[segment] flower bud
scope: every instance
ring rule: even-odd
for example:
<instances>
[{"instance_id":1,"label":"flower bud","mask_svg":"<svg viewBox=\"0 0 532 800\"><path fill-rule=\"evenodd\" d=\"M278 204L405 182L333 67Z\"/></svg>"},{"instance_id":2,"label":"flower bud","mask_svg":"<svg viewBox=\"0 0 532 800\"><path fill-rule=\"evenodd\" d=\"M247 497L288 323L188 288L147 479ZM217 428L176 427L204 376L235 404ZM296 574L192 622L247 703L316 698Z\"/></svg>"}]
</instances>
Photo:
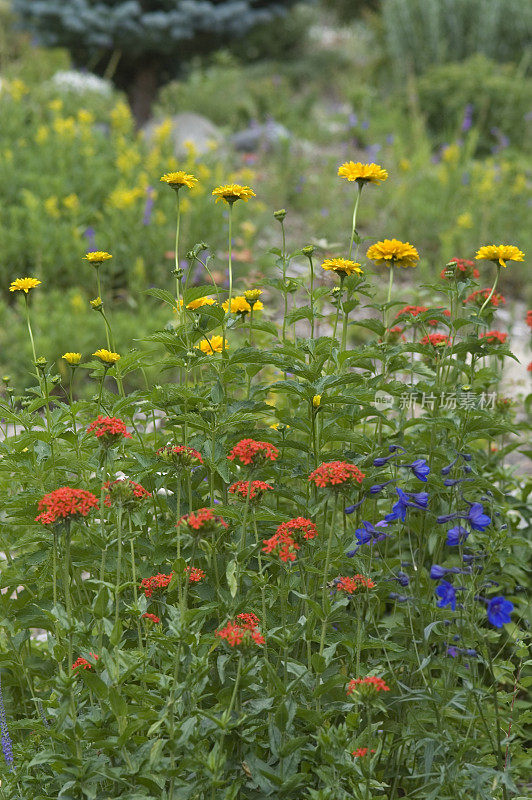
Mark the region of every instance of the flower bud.
<instances>
[{"instance_id":1,"label":"flower bud","mask_svg":"<svg viewBox=\"0 0 532 800\"><path fill-rule=\"evenodd\" d=\"M285 209L279 209L281 210L274 211L273 214L274 218L281 222L285 219L287 213Z\"/></svg>"}]
</instances>

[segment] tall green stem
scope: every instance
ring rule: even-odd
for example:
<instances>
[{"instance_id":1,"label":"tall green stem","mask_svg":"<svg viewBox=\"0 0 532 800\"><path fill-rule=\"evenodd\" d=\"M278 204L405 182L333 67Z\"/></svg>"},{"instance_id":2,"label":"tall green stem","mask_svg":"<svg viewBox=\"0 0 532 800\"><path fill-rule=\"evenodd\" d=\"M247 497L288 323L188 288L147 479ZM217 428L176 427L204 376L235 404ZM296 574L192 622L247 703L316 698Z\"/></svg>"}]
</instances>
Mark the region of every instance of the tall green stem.
<instances>
[{"instance_id":1,"label":"tall green stem","mask_svg":"<svg viewBox=\"0 0 532 800\"><path fill-rule=\"evenodd\" d=\"M181 210L180 207L180 199L179 190L176 188L176 195L177 215L176 226L175 249L175 262L176 284L176 290L177 310L178 318L181 319L180 288L179 263L179 245L180 223Z\"/></svg>"},{"instance_id":2,"label":"tall green stem","mask_svg":"<svg viewBox=\"0 0 532 800\"><path fill-rule=\"evenodd\" d=\"M335 499L330 525L324 573L322 591L322 607L324 616L321 633L319 654L322 655L325 643L325 638L327 622L327 616L325 612L328 578L329 569L331 557L332 542L333 538L336 513L338 505L338 494Z\"/></svg>"},{"instance_id":3,"label":"tall green stem","mask_svg":"<svg viewBox=\"0 0 532 800\"><path fill-rule=\"evenodd\" d=\"M117 626L119 617L119 596L120 592L121 570L122 548L122 515L123 511L121 503L117 510L117 544L118 548L117 557L115 590L115 627Z\"/></svg>"},{"instance_id":4,"label":"tall green stem","mask_svg":"<svg viewBox=\"0 0 532 800\"><path fill-rule=\"evenodd\" d=\"M478 316L481 316L484 309L490 301L495 291L498 284L499 279L501 270L501 266L499 264L497 267L497 272L495 280L491 290L489 294L479 311Z\"/></svg>"},{"instance_id":5,"label":"tall green stem","mask_svg":"<svg viewBox=\"0 0 532 800\"><path fill-rule=\"evenodd\" d=\"M68 522L66 527L65 536L65 550L63 560L63 576L65 603L66 612L69 624L68 641L68 649L69 667L72 663L72 631L71 633L72 621L71 599L70 590L70 555L71 533L70 522Z\"/></svg>"},{"instance_id":6,"label":"tall green stem","mask_svg":"<svg viewBox=\"0 0 532 800\"><path fill-rule=\"evenodd\" d=\"M352 230L350 242L348 258L351 259L352 251L356 229L356 223L358 207L362 190L363 184L357 181L357 187L358 189L355 201L353 213L352 224Z\"/></svg>"}]
</instances>

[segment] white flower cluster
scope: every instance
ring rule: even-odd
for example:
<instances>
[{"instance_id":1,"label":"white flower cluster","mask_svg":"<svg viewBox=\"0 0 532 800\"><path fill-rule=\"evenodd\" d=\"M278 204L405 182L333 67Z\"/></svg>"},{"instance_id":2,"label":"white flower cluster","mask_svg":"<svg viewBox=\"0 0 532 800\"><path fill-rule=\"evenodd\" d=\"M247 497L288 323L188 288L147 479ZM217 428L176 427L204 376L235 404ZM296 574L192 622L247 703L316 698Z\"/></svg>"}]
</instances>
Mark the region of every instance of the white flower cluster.
<instances>
[{"instance_id":1,"label":"white flower cluster","mask_svg":"<svg viewBox=\"0 0 532 800\"><path fill-rule=\"evenodd\" d=\"M95 92L108 97L112 91L112 86L110 82L91 73L72 70L57 71L51 79L52 84L57 88L61 90L79 93Z\"/></svg>"}]
</instances>

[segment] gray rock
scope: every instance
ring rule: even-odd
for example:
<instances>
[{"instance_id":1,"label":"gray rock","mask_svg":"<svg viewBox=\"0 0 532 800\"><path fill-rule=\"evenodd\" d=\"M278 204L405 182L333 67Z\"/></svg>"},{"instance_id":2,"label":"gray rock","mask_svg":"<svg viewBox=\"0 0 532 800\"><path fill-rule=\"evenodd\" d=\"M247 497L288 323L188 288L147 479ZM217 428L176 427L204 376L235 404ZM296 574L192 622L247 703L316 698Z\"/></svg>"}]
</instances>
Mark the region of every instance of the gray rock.
<instances>
[{"instance_id":1,"label":"gray rock","mask_svg":"<svg viewBox=\"0 0 532 800\"><path fill-rule=\"evenodd\" d=\"M193 145L195 152L200 155L206 153L222 144L224 137L220 129L209 119L201 115L190 112L183 112L171 117L172 127L171 135L174 143L174 154L179 158L186 156L188 152L187 144ZM149 143L153 140L156 129L162 124L163 120L150 120L143 128L144 136Z\"/></svg>"},{"instance_id":2,"label":"gray rock","mask_svg":"<svg viewBox=\"0 0 532 800\"><path fill-rule=\"evenodd\" d=\"M246 152L254 152L260 149L270 150L283 141L291 140L291 134L285 126L279 123L274 120L270 120L264 124L253 123L246 129L238 132L230 137L230 142L236 150Z\"/></svg>"}]
</instances>

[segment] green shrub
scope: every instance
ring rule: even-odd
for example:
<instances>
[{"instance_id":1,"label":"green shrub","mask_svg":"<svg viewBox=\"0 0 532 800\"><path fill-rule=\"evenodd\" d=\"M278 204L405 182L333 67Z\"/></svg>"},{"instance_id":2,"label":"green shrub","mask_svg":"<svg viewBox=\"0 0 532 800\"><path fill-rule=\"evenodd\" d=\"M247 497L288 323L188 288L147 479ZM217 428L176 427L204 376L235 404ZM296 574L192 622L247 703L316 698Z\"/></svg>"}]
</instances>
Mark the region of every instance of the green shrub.
<instances>
[{"instance_id":1,"label":"green shrub","mask_svg":"<svg viewBox=\"0 0 532 800\"><path fill-rule=\"evenodd\" d=\"M462 124L467 128L466 109L470 106L471 123L479 130L479 149L485 153L499 144L502 135L507 137L509 144L516 148L531 148L532 123L527 116L532 109L532 78L524 77L520 68L512 64L500 65L482 55L475 55L461 62L429 67L419 80L418 87L421 110L426 116L429 129L439 140L454 137Z\"/></svg>"},{"instance_id":2,"label":"green shrub","mask_svg":"<svg viewBox=\"0 0 532 800\"><path fill-rule=\"evenodd\" d=\"M530 47L532 32L532 4L518 0L384 0L382 7L382 17L385 36L385 45L395 73L401 75L410 70L420 73L436 64L462 60L479 52L494 60L520 62ZM532 64L527 56L529 69Z\"/></svg>"}]
</instances>

